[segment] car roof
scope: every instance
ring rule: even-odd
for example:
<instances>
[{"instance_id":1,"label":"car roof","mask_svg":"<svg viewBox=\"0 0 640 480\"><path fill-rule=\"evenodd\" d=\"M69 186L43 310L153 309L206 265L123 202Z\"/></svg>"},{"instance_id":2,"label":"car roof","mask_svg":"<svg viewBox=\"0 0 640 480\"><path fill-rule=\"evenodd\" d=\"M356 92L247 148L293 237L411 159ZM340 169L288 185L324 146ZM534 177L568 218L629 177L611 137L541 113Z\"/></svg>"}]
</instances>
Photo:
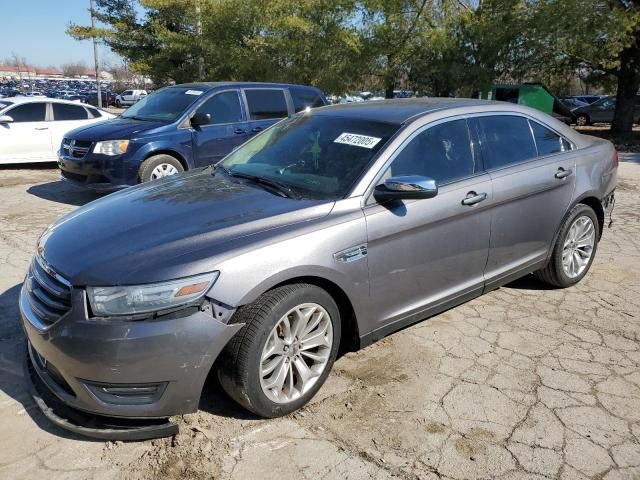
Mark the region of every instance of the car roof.
<instances>
[{"instance_id":1,"label":"car roof","mask_svg":"<svg viewBox=\"0 0 640 480\"><path fill-rule=\"evenodd\" d=\"M85 106L81 103L76 101L67 100L45 97L32 97L17 96L13 97L9 97L3 100L11 101L13 105L20 103L47 102L76 105L80 105Z\"/></svg>"},{"instance_id":2,"label":"car roof","mask_svg":"<svg viewBox=\"0 0 640 480\"><path fill-rule=\"evenodd\" d=\"M202 88L211 89L221 87L231 87L235 86L240 87L268 87L277 88L292 87L319 90L317 87L303 85L279 83L261 82L252 82L230 81L225 82L198 82L179 84L174 85L171 87Z\"/></svg>"},{"instance_id":3,"label":"car roof","mask_svg":"<svg viewBox=\"0 0 640 480\"><path fill-rule=\"evenodd\" d=\"M507 109L514 104L485 100L454 98L410 98L408 99L392 99L350 103L327 106L312 110L314 115L341 116L366 120L381 121L396 124L402 124L413 118L425 115L433 112L464 107L492 106L499 105Z\"/></svg>"}]
</instances>

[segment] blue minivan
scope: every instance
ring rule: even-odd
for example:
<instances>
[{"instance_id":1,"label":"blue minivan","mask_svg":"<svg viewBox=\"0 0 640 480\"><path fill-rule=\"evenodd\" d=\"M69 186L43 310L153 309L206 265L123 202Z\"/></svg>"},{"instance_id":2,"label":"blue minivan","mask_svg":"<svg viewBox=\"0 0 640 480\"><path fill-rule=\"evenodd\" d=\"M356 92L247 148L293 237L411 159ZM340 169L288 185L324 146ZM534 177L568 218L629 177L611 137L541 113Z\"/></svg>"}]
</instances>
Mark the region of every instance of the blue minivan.
<instances>
[{"instance_id":1,"label":"blue minivan","mask_svg":"<svg viewBox=\"0 0 640 480\"><path fill-rule=\"evenodd\" d=\"M256 134L279 120L304 109L322 106L328 103L319 89L307 86L265 83L219 82L213 83L203 82L177 85L160 89L133 105L118 118L73 130L65 134L59 152L59 165L63 178L77 185L96 190L113 190L188 170L217 163L235 148Z\"/></svg>"}]
</instances>

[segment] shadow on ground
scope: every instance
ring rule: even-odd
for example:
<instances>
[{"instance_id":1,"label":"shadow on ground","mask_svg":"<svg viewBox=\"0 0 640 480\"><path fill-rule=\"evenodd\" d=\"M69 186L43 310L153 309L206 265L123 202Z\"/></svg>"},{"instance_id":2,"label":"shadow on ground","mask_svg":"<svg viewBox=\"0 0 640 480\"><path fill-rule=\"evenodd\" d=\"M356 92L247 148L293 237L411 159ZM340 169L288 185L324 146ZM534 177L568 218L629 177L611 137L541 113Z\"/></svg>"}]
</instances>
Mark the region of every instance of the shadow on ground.
<instances>
[{"instance_id":1,"label":"shadow on ground","mask_svg":"<svg viewBox=\"0 0 640 480\"><path fill-rule=\"evenodd\" d=\"M28 193L43 199L50 201L72 205L81 206L104 196L104 194L99 194L94 192L81 189L63 181L55 181L31 186L27 191Z\"/></svg>"}]
</instances>

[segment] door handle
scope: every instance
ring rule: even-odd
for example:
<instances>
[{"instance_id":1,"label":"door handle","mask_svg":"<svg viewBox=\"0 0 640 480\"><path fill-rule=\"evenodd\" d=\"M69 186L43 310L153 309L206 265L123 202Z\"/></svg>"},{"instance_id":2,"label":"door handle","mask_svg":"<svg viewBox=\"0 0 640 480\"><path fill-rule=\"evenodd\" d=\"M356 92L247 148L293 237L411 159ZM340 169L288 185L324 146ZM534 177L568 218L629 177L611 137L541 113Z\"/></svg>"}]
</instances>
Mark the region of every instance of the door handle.
<instances>
[{"instance_id":1,"label":"door handle","mask_svg":"<svg viewBox=\"0 0 640 480\"><path fill-rule=\"evenodd\" d=\"M251 129L252 132L259 132L264 129L263 128L263 127L257 126Z\"/></svg>"},{"instance_id":2,"label":"door handle","mask_svg":"<svg viewBox=\"0 0 640 480\"><path fill-rule=\"evenodd\" d=\"M35 127L35 130L41 131L46 130L48 130L48 127Z\"/></svg>"},{"instance_id":3,"label":"door handle","mask_svg":"<svg viewBox=\"0 0 640 480\"><path fill-rule=\"evenodd\" d=\"M485 200L487 198L487 194L486 193L482 193L478 194L474 191L469 191L471 192L468 192L466 197L462 200L462 204L467 206L471 206L481 202Z\"/></svg>"},{"instance_id":4,"label":"door handle","mask_svg":"<svg viewBox=\"0 0 640 480\"><path fill-rule=\"evenodd\" d=\"M237 134L245 134L246 132L245 130L241 128L238 128L234 130L234 133Z\"/></svg>"},{"instance_id":5,"label":"door handle","mask_svg":"<svg viewBox=\"0 0 640 480\"><path fill-rule=\"evenodd\" d=\"M564 168L560 167L554 175L556 179L563 179L569 176L573 173L571 169L567 169L565 170Z\"/></svg>"}]
</instances>

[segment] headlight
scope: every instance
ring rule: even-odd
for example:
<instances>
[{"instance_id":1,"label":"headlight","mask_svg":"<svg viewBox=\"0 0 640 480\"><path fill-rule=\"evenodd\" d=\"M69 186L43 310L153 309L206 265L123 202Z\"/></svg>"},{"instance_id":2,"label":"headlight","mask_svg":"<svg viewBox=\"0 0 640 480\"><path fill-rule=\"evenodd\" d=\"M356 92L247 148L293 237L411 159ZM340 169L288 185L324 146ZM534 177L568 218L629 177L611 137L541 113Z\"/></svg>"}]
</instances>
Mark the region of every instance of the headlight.
<instances>
[{"instance_id":1,"label":"headlight","mask_svg":"<svg viewBox=\"0 0 640 480\"><path fill-rule=\"evenodd\" d=\"M218 277L219 272L204 274L165 282L142 285L103 287L87 287L86 291L94 314L101 316L106 316L145 313L167 309L186 304L201 298L208 290Z\"/></svg>"},{"instance_id":2,"label":"headlight","mask_svg":"<svg viewBox=\"0 0 640 480\"><path fill-rule=\"evenodd\" d=\"M113 141L96 142L94 149L94 153L106 155L111 156L124 154L128 150L129 140L111 140Z\"/></svg>"}]
</instances>

